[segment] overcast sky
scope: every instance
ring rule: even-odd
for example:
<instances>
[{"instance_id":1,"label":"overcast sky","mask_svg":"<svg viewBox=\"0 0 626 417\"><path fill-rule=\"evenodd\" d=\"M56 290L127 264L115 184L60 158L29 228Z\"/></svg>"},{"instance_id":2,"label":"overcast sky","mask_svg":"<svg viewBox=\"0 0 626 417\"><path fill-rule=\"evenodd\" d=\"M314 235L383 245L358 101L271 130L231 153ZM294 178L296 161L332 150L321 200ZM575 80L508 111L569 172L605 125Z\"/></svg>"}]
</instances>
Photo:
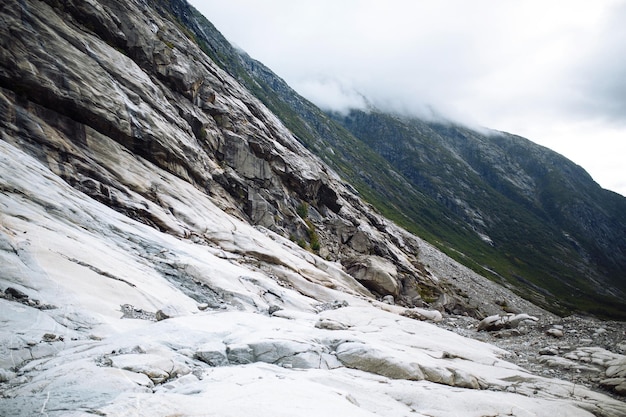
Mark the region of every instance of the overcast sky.
<instances>
[{"instance_id":1,"label":"overcast sky","mask_svg":"<svg viewBox=\"0 0 626 417\"><path fill-rule=\"evenodd\" d=\"M338 110L363 106L362 95L379 107L424 116L434 113L469 124L515 133L555 150L585 168L601 186L626 196L626 0L566 1L500 0L190 0L234 45L266 65L301 94L322 108Z\"/></svg>"}]
</instances>

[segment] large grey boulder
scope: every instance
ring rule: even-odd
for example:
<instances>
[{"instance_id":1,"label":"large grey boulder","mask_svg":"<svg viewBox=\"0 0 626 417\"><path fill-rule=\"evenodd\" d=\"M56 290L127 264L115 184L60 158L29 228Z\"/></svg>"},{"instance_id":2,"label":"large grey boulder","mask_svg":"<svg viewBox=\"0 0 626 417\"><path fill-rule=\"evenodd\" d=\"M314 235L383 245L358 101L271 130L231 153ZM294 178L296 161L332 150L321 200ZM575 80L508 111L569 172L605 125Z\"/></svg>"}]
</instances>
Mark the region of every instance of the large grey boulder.
<instances>
[{"instance_id":1,"label":"large grey boulder","mask_svg":"<svg viewBox=\"0 0 626 417\"><path fill-rule=\"evenodd\" d=\"M347 367L384 376L393 379L420 380L424 380L424 374L417 363L402 361L392 354L360 342L347 342L341 344L336 351L336 355L340 362Z\"/></svg>"},{"instance_id":2,"label":"large grey boulder","mask_svg":"<svg viewBox=\"0 0 626 417\"><path fill-rule=\"evenodd\" d=\"M195 357L211 366L223 366L228 365L229 362L227 357L226 346L221 342L211 342L202 345L198 347L195 353Z\"/></svg>"},{"instance_id":3,"label":"large grey boulder","mask_svg":"<svg viewBox=\"0 0 626 417\"><path fill-rule=\"evenodd\" d=\"M503 329L513 329L518 327L525 322L537 322L539 318L525 314L510 314L504 315L496 314L485 318L478 324L477 331L495 331Z\"/></svg>"},{"instance_id":4,"label":"large grey boulder","mask_svg":"<svg viewBox=\"0 0 626 417\"><path fill-rule=\"evenodd\" d=\"M389 295L398 297L400 289L398 281L398 272L396 266L387 259L377 256L362 257L346 262L347 272L367 288L374 292L384 296Z\"/></svg>"}]
</instances>

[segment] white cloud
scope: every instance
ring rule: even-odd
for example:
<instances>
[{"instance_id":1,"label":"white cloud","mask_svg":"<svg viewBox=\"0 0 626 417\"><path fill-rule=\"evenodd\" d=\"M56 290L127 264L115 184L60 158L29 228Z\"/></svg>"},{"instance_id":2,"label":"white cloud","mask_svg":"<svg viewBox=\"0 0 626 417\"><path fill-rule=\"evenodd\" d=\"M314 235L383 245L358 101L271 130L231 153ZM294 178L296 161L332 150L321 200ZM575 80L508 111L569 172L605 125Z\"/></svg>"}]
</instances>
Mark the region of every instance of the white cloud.
<instances>
[{"instance_id":1,"label":"white cloud","mask_svg":"<svg viewBox=\"0 0 626 417\"><path fill-rule=\"evenodd\" d=\"M306 79L303 81L292 84L292 88L296 89L298 92L324 110L339 111L337 112L345 113L352 109L365 109L367 104L363 96L356 91L347 88L345 83L332 79Z\"/></svg>"},{"instance_id":2,"label":"white cloud","mask_svg":"<svg viewBox=\"0 0 626 417\"><path fill-rule=\"evenodd\" d=\"M623 180L626 170L616 168L613 174L602 174L608 165L621 166L617 150L626 128L626 66L623 58L626 54L626 3L622 0L551 2L535 0L477 0L470 2L462 0L423 1L323 0L312 1L268 0L261 2L249 0L192 0L193 4L229 39L269 67L303 95L322 107L343 110L348 106L362 104L359 92L376 105L423 116L435 112L463 122L519 134L562 153L586 169L601 185L626 195ZM583 125L588 128L565 128Z\"/></svg>"}]
</instances>

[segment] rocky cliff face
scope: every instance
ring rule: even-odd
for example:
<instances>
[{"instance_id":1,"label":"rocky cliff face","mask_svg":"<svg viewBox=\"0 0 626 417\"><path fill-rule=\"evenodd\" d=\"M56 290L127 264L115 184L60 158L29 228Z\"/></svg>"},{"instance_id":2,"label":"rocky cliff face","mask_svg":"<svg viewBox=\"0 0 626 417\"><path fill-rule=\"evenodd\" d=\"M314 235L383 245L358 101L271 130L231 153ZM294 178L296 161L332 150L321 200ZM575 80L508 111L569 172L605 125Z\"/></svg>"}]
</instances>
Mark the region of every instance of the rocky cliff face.
<instances>
[{"instance_id":1,"label":"rocky cliff face","mask_svg":"<svg viewBox=\"0 0 626 417\"><path fill-rule=\"evenodd\" d=\"M501 283L512 286L520 293L545 307L562 314L573 311L583 311L608 317L624 318L623 305L625 254L624 218L626 199L601 188L579 167L562 157L523 138L501 133L485 134L460 126L447 123L431 123L376 111L362 112L356 111L349 115L326 115L292 89L267 67L232 47L209 22L183 2L173 1L162 6L188 28L206 53L264 102L312 152L319 156L387 216L440 248L461 262Z\"/></svg>"},{"instance_id":2,"label":"rocky cliff face","mask_svg":"<svg viewBox=\"0 0 626 417\"><path fill-rule=\"evenodd\" d=\"M334 174L302 147L269 111L203 54L176 23L165 19L146 5L140 10L112 3L102 10L95 4L49 3L5 9L9 20L3 32L2 105L5 125L16 130L4 139L46 163L50 169L81 192L136 220L175 236L199 239L208 244L220 244L211 229L189 213L174 211L171 198L180 198L167 182L144 172L153 166L184 182L234 216L312 248L326 259L346 261L374 253L400 265L400 276L406 280L406 302L419 295L418 279L428 286L430 279L416 259L417 248L409 236L375 213L347 191ZM135 168L129 157L140 157L144 168L130 175Z\"/></svg>"},{"instance_id":3,"label":"rocky cliff face","mask_svg":"<svg viewBox=\"0 0 626 417\"><path fill-rule=\"evenodd\" d=\"M348 415L450 414L469 407L479 414L524 411L540 415L617 415L625 410L622 402L564 381L534 375L505 360L508 352L445 331L416 319L439 321L450 312L479 316L502 312L502 302L548 321L554 317L461 266L376 213L294 138L273 113L203 53L198 41L170 11L185 2L10 0L0 5L0 319L0 409L2 415L240 415L246 412L261 415L338 413ZM453 391L460 393L457 401L442 401Z\"/></svg>"}]
</instances>

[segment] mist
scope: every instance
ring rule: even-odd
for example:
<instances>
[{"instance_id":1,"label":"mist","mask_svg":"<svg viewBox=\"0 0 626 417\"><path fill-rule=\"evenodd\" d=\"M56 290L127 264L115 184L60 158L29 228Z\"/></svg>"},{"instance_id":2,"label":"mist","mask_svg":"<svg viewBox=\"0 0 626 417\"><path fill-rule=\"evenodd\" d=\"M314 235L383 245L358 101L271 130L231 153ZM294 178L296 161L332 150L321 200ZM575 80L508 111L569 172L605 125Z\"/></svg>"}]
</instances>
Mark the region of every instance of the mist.
<instances>
[{"instance_id":1,"label":"mist","mask_svg":"<svg viewBox=\"0 0 626 417\"><path fill-rule=\"evenodd\" d=\"M437 115L471 126L479 126L518 134L557 151L582 166L603 186L626 195L625 172L620 155L626 155L621 144L626 128L626 61L620 58L626 55L626 3L619 1L573 1L563 5L538 1L499 2L494 0L421 2L394 0L383 2L347 0L340 2L325 0L313 2L232 0L227 2L193 0L193 4L232 42L269 67L302 95L323 109L343 112L371 104L380 109L425 117Z\"/></svg>"}]
</instances>

